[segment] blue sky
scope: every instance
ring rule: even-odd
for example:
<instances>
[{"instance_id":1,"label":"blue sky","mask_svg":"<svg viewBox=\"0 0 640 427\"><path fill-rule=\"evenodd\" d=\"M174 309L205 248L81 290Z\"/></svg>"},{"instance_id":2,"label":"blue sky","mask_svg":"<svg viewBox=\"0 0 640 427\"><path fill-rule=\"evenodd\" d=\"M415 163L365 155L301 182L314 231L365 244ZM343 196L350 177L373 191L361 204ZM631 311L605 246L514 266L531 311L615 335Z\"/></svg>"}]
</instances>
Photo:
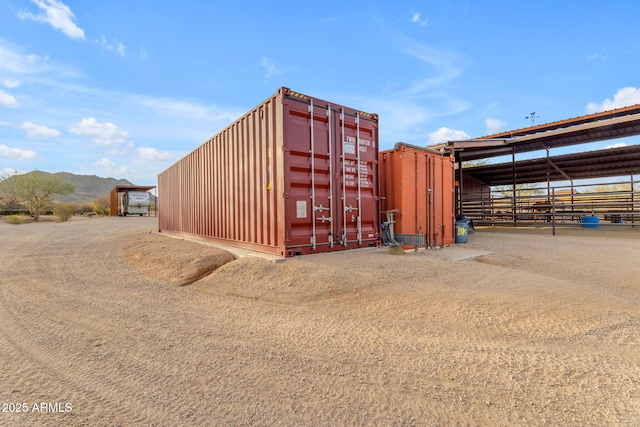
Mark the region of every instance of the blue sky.
<instances>
[{"instance_id":1,"label":"blue sky","mask_svg":"<svg viewBox=\"0 0 640 427\"><path fill-rule=\"evenodd\" d=\"M536 123L545 123L618 107L640 103L640 38L637 34L640 3L585 0L581 2L473 0L395 1L221 1L197 2L159 1L0 0L0 171L59 171L128 179L137 185L156 185L156 175L283 86L305 94L380 115L380 149L390 149L398 140L421 146L530 126L526 117L535 111ZM599 143L591 148L638 143L634 138Z\"/></svg>"}]
</instances>

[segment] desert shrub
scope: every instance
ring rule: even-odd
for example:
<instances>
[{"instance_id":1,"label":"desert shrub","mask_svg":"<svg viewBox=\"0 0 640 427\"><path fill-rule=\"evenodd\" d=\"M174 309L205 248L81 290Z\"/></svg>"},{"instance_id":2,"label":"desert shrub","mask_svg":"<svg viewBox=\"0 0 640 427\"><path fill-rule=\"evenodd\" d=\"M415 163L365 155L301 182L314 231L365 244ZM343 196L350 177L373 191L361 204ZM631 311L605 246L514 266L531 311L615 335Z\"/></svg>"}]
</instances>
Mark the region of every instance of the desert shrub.
<instances>
[{"instance_id":1,"label":"desert shrub","mask_svg":"<svg viewBox=\"0 0 640 427\"><path fill-rule=\"evenodd\" d=\"M93 212L99 216L108 216L110 213L110 195L104 195L94 200L92 204Z\"/></svg>"},{"instance_id":2,"label":"desert shrub","mask_svg":"<svg viewBox=\"0 0 640 427\"><path fill-rule=\"evenodd\" d=\"M20 216L16 215L11 215L6 217L6 221L11 224L16 224L14 225L22 224L22 219Z\"/></svg>"},{"instance_id":3,"label":"desert shrub","mask_svg":"<svg viewBox=\"0 0 640 427\"><path fill-rule=\"evenodd\" d=\"M94 203L93 206L93 212L99 216L108 216L110 212L110 207L99 203Z\"/></svg>"},{"instance_id":4,"label":"desert shrub","mask_svg":"<svg viewBox=\"0 0 640 427\"><path fill-rule=\"evenodd\" d=\"M53 209L53 213L57 218L58 222L64 222L66 221L74 215L75 210L74 206L73 206L69 204L64 204L66 205L61 205L56 207Z\"/></svg>"},{"instance_id":5,"label":"desert shrub","mask_svg":"<svg viewBox=\"0 0 640 427\"><path fill-rule=\"evenodd\" d=\"M88 213L93 213L93 204L91 203L75 203L73 206L75 215L85 215Z\"/></svg>"}]
</instances>

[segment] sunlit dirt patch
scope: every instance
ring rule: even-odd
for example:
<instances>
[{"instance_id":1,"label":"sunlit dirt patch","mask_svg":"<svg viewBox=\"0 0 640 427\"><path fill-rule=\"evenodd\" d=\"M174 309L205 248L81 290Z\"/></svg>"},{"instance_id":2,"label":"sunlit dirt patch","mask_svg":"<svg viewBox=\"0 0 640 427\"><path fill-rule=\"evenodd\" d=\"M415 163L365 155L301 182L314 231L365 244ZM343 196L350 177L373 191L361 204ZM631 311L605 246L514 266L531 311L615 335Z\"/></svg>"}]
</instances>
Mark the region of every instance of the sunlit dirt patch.
<instances>
[{"instance_id":1,"label":"sunlit dirt patch","mask_svg":"<svg viewBox=\"0 0 640 427\"><path fill-rule=\"evenodd\" d=\"M182 286L189 285L207 276L221 266L235 259L231 253L224 250L209 246L179 239L170 238L155 234L145 233L131 236L122 246L121 251L123 258L145 274L153 278L172 285Z\"/></svg>"}]
</instances>

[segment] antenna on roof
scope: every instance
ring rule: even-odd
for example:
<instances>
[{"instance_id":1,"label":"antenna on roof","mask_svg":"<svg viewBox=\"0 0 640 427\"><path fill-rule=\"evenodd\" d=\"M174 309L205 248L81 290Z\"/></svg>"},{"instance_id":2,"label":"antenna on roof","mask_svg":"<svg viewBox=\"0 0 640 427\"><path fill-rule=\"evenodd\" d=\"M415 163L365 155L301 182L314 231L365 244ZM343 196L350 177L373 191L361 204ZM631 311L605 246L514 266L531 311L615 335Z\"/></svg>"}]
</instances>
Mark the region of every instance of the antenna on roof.
<instances>
[{"instance_id":1,"label":"antenna on roof","mask_svg":"<svg viewBox=\"0 0 640 427\"><path fill-rule=\"evenodd\" d=\"M539 118L538 114L537 116L535 111L526 116L525 119L530 120L531 120L532 124L535 122L535 119Z\"/></svg>"}]
</instances>

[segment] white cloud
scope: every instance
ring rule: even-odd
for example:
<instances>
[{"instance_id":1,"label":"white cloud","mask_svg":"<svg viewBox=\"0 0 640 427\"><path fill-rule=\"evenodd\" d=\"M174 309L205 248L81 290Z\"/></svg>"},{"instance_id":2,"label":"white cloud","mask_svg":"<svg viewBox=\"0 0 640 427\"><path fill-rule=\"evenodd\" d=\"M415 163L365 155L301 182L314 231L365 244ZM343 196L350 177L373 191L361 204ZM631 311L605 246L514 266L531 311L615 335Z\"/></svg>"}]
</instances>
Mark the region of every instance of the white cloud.
<instances>
[{"instance_id":1,"label":"white cloud","mask_svg":"<svg viewBox=\"0 0 640 427\"><path fill-rule=\"evenodd\" d=\"M399 106L403 111L396 116L405 116L404 123L411 122L415 125L422 123L435 117L445 116L463 111L469 107L468 102L447 91L447 85L462 75L462 67L465 60L459 55L438 49L426 44L417 42L401 35L394 35L396 49L402 53L414 59L417 64L410 67L418 71L414 74L419 78L408 83L404 76L401 81L395 82L394 87L404 87L390 93L383 102L375 102L369 110L380 114L382 120L383 115ZM393 107L388 109L378 104L386 104ZM394 114L393 120L389 120L391 125L396 118Z\"/></svg>"},{"instance_id":2,"label":"white cloud","mask_svg":"<svg viewBox=\"0 0 640 427\"><path fill-rule=\"evenodd\" d=\"M8 177L21 174L26 173L26 171L23 171L12 168L3 168L1 169L0 170L0 177Z\"/></svg>"},{"instance_id":3,"label":"white cloud","mask_svg":"<svg viewBox=\"0 0 640 427\"><path fill-rule=\"evenodd\" d=\"M415 23L421 26L426 26L428 22L427 18L422 18L422 14L418 12L412 12L411 22Z\"/></svg>"},{"instance_id":4,"label":"white cloud","mask_svg":"<svg viewBox=\"0 0 640 427\"><path fill-rule=\"evenodd\" d=\"M20 160L28 160L36 157L37 153L31 149L25 150L16 148L12 148L5 145L0 145L0 156L6 157L11 159Z\"/></svg>"},{"instance_id":5,"label":"white cloud","mask_svg":"<svg viewBox=\"0 0 640 427\"><path fill-rule=\"evenodd\" d=\"M283 71L278 68L273 60L263 56L261 64L265 68L267 72L266 77L267 79L274 76L281 75Z\"/></svg>"},{"instance_id":6,"label":"white cloud","mask_svg":"<svg viewBox=\"0 0 640 427\"><path fill-rule=\"evenodd\" d=\"M39 56L34 54L26 54L22 53L20 48L11 44L0 38L0 70L8 74L35 74L49 71L51 67L46 62L48 58ZM8 88L18 80L7 79L2 82ZM6 84L8 81L9 85Z\"/></svg>"},{"instance_id":7,"label":"white cloud","mask_svg":"<svg viewBox=\"0 0 640 427\"><path fill-rule=\"evenodd\" d=\"M432 120L460 113L468 109L471 103L456 95L455 89L449 90L449 84L462 75L462 69L465 59L456 54L441 50L416 42L401 35L393 34L395 47L400 52L413 58L415 63L411 67L418 79L410 81L405 77L391 83L384 95L367 97L354 94L329 94L322 99L334 99L347 105L356 105L368 112L380 114L380 138L381 148L388 147L392 142L402 141L417 145L423 145Z\"/></svg>"},{"instance_id":8,"label":"white cloud","mask_svg":"<svg viewBox=\"0 0 640 427\"><path fill-rule=\"evenodd\" d=\"M436 131L428 134L428 139L429 145L444 143L450 141L457 141L470 139L472 137L464 131L450 129L446 127L441 127Z\"/></svg>"},{"instance_id":9,"label":"white cloud","mask_svg":"<svg viewBox=\"0 0 640 427\"><path fill-rule=\"evenodd\" d=\"M168 151L164 151L158 150L154 148L148 147L138 147L137 151L140 157L144 161L173 161L177 160L177 156L172 153Z\"/></svg>"},{"instance_id":10,"label":"white cloud","mask_svg":"<svg viewBox=\"0 0 640 427\"><path fill-rule=\"evenodd\" d=\"M621 143L615 143L604 147L604 149L609 149L622 148L627 146L627 144L623 142L619 142Z\"/></svg>"},{"instance_id":11,"label":"white cloud","mask_svg":"<svg viewBox=\"0 0 640 427\"><path fill-rule=\"evenodd\" d=\"M108 122L102 123L97 122L95 118L92 117L83 119L70 128L70 132L76 135L86 135L90 137L95 144L107 146L126 142L126 139L130 137L129 132L118 129L116 125Z\"/></svg>"},{"instance_id":12,"label":"white cloud","mask_svg":"<svg viewBox=\"0 0 640 427\"><path fill-rule=\"evenodd\" d=\"M115 166L115 162L112 161L107 158L102 158L94 163L94 166L97 166L105 168L111 168Z\"/></svg>"},{"instance_id":13,"label":"white cloud","mask_svg":"<svg viewBox=\"0 0 640 427\"><path fill-rule=\"evenodd\" d=\"M16 79L13 79L7 78L2 81L2 85L8 88L14 88L19 86L20 85L20 81Z\"/></svg>"},{"instance_id":14,"label":"white cloud","mask_svg":"<svg viewBox=\"0 0 640 427\"><path fill-rule=\"evenodd\" d=\"M66 35L71 38L84 39L84 31L74 23L75 16L68 6L57 0L30 0L40 8L43 13L35 14L28 11L18 11L18 17L23 20L30 20L51 25L54 29L62 31Z\"/></svg>"},{"instance_id":15,"label":"white cloud","mask_svg":"<svg viewBox=\"0 0 640 427\"><path fill-rule=\"evenodd\" d=\"M60 132L58 130L41 125L38 125L31 122L23 122L20 126L20 128L26 130L27 134L29 138L40 139L44 139L56 137L60 136Z\"/></svg>"},{"instance_id":16,"label":"white cloud","mask_svg":"<svg viewBox=\"0 0 640 427\"><path fill-rule=\"evenodd\" d=\"M18 102L15 97L1 90L0 91L0 107L5 106L3 107L15 108L18 106Z\"/></svg>"},{"instance_id":17,"label":"white cloud","mask_svg":"<svg viewBox=\"0 0 640 427\"><path fill-rule=\"evenodd\" d=\"M590 102L587 107L588 114L605 111L632 105L640 104L640 88L632 87L626 87L618 90L618 92L614 95L612 100L608 98L601 104Z\"/></svg>"},{"instance_id":18,"label":"white cloud","mask_svg":"<svg viewBox=\"0 0 640 427\"><path fill-rule=\"evenodd\" d=\"M121 57L125 56L126 47L120 42L115 39L111 42L107 41L107 40L103 34L100 40L96 41L100 46L109 51L114 51L118 53Z\"/></svg>"},{"instance_id":19,"label":"white cloud","mask_svg":"<svg viewBox=\"0 0 640 427\"><path fill-rule=\"evenodd\" d=\"M171 117L185 117L203 119L208 116L208 111L206 107L202 105L168 98L162 98L134 97L135 103L141 106L153 109L157 113Z\"/></svg>"},{"instance_id":20,"label":"white cloud","mask_svg":"<svg viewBox=\"0 0 640 427\"><path fill-rule=\"evenodd\" d=\"M595 53L590 55L587 58L588 61L606 61L607 59L607 57L603 55Z\"/></svg>"},{"instance_id":21,"label":"white cloud","mask_svg":"<svg viewBox=\"0 0 640 427\"><path fill-rule=\"evenodd\" d=\"M106 154L113 156L122 156L126 154L127 154L128 150L126 149L129 148L133 146L133 143L130 143L125 149L121 149L113 148L106 151Z\"/></svg>"},{"instance_id":22,"label":"white cloud","mask_svg":"<svg viewBox=\"0 0 640 427\"><path fill-rule=\"evenodd\" d=\"M25 57L17 53L13 50L7 47L0 45L0 70L7 72L15 73L19 73L24 72L25 68Z\"/></svg>"},{"instance_id":23,"label":"white cloud","mask_svg":"<svg viewBox=\"0 0 640 427\"><path fill-rule=\"evenodd\" d=\"M501 131L505 128L506 124L507 123L503 121L498 119L488 118L484 121L487 129L487 133L490 134L488 135L497 133Z\"/></svg>"},{"instance_id":24,"label":"white cloud","mask_svg":"<svg viewBox=\"0 0 640 427\"><path fill-rule=\"evenodd\" d=\"M443 85L461 76L461 72L459 64L460 60L456 55L422 44L400 38L402 45L401 49L409 55L415 58L425 65L429 66L433 69L432 76L421 80L414 84L401 94L410 95L422 94L426 91L434 89L441 92Z\"/></svg>"},{"instance_id":25,"label":"white cloud","mask_svg":"<svg viewBox=\"0 0 640 427\"><path fill-rule=\"evenodd\" d=\"M226 124L231 123L240 116L243 112L237 112L215 106L205 106L200 104L169 98L152 98L148 97L132 96L128 102L133 104L152 109L159 115L174 118L183 118L207 121L213 121Z\"/></svg>"},{"instance_id":26,"label":"white cloud","mask_svg":"<svg viewBox=\"0 0 640 427\"><path fill-rule=\"evenodd\" d=\"M125 166L117 166L116 163L107 158L103 158L93 163L93 165L99 168L101 168L104 173L111 175L120 175L127 174L130 170Z\"/></svg>"}]
</instances>

